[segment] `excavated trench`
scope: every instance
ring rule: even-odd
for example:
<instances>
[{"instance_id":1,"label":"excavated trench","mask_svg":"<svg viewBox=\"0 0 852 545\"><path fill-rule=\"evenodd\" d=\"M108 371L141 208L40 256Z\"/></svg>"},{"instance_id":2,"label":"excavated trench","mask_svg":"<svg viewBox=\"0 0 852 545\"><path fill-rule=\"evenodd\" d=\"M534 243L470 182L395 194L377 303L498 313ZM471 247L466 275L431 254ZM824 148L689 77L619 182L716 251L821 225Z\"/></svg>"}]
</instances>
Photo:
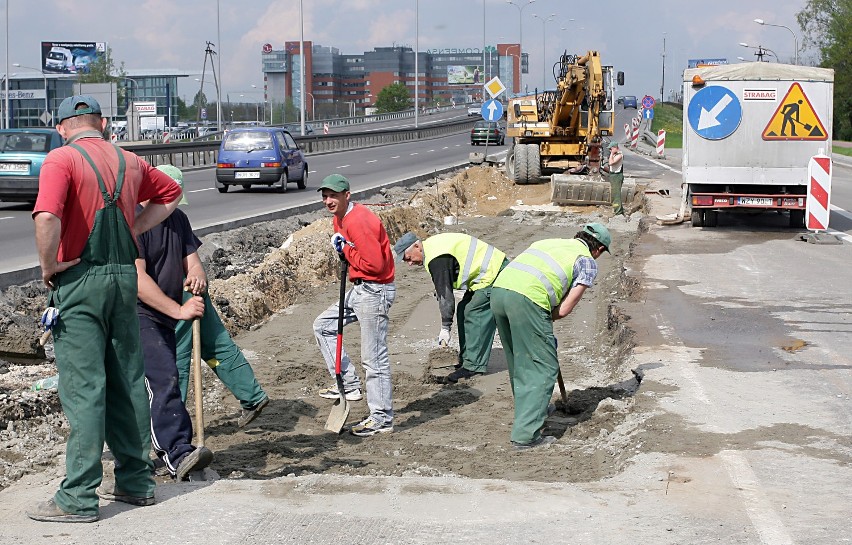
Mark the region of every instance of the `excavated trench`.
<instances>
[{"instance_id":1,"label":"excavated trench","mask_svg":"<svg viewBox=\"0 0 852 545\"><path fill-rule=\"evenodd\" d=\"M205 237L200 253L209 273L211 294L223 319L250 360L260 383L273 400L259 419L244 430L236 427L237 402L206 367L204 399L207 445L216 453L212 468L226 478L269 478L282 475L324 472L371 475L457 475L514 479L588 481L617 473L627 461L626 447L644 419L630 410L641 378L627 366L632 334L618 304L637 288L623 267L639 231L638 213L629 221L608 217L607 207L551 207L549 184L515 186L496 169L477 166L412 189L391 188L366 203L381 217L392 241L410 229L423 236L446 230L466 232L490 242L514 257L536 239L573 236L583 222L600 221L608 224L614 236L613 255L600 258L598 281L568 318L555 323L561 366L568 387L567 406L555 391L556 412L546 421L545 432L560 438L549 450L515 453L508 444L514 406L498 335L487 374L455 385L440 381L455 361L457 347L436 348L433 341L440 322L427 272L403 266L397 269L397 299L391 311L390 347L396 417L394 433L363 439L323 431L331 402L317 397L317 391L331 383L314 340L311 324L315 316L336 301L338 261L330 247L331 221L326 213L309 214ZM0 488L28 473L42 471L59 473L67 427L55 391L28 392L33 381L56 372L54 364L35 349L36 323L44 304L44 291L36 284L8 289L0 297L0 330L6 342L4 350L34 355L29 365L0 361ZM346 328L343 341L363 377L358 358L358 325ZM365 401L354 402L350 422L366 415ZM455 225L444 225L444 217L457 218Z\"/></svg>"}]
</instances>

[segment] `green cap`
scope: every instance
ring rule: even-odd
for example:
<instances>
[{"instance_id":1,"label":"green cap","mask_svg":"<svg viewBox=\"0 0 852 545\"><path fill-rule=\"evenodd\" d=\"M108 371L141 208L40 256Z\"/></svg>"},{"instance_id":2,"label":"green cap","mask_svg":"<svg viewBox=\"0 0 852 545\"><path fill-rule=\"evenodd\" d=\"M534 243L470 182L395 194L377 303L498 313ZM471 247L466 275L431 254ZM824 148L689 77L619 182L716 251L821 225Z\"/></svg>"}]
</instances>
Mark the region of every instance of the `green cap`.
<instances>
[{"instance_id":1,"label":"green cap","mask_svg":"<svg viewBox=\"0 0 852 545\"><path fill-rule=\"evenodd\" d=\"M616 141L611 141L608 146L608 149L611 149L615 147L619 147L619 143Z\"/></svg>"},{"instance_id":2,"label":"green cap","mask_svg":"<svg viewBox=\"0 0 852 545\"><path fill-rule=\"evenodd\" d=\"M344 176L340 174L333 174L324 178L320 186L317 191L321 191L323 189L329 189L335 192L342 192L350 190L350 184L348 179Z\"/></svg>"},{"instance_id":3,"label":"green cap","mask_svg":"<svg viewBox=\"0 0 852 545\"><path fill-rule=\"evenodd\" d=\"M606 251L609 252L609 248L612 240L611 235L607 228L603 225L599 223L589 223L584 225L582 231L590 235L601 243Z\"/></svg>"},{"instance_id":4,"label":"green cap","mask_svg":"<svg viewBox=\"0 0 852 545\"><path fill-rule=\"evenodd\" d=\"M164 164L156 167L156 169L171 177L181 188L183 191L183 175L181 170L177 167L170 164ZM187 205L188 203L185 193L184 193L178 205Z\"/></svg>"},{"instance_id":5,"label":"green cap","mask_svg":"<svg viewBox=\"0 0 852 545\"><path fill-rule=\"evenodd\" d=\"M66 119L86 114L101 114L101 108L98 102L92 97L88 95L74 95L63 100L60 105L57 114L57 123L61 123ZM85 105L85 107L78 109L79 105Z\"/></svg>"}]
</instances>

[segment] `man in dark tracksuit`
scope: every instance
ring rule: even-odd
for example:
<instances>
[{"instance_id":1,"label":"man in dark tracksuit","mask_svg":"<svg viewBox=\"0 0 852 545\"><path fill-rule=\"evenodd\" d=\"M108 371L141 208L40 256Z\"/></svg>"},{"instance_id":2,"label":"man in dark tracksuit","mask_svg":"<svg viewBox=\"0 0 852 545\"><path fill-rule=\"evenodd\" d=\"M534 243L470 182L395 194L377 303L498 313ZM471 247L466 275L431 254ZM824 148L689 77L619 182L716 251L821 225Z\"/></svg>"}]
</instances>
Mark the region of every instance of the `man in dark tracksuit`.
<instances>
[{"instance_id":1,"label":"man in dark tracksuit","mask_svg":"<svg viewBox=\"0 0 852 545\"><path fill-rule=\"evenodd\" d=\"M430 273L435 288L442 320L442 326L438 338L439 345L447 346L450 339L450 332L456 307L453 289L464 289L465 293L457 307L458 319L459 356L457 368L444 379L453 383L486 373L496 328L496 322L490 308L491 286L499 273L509 262L504 252L472 236L461 233L444 233L432 236L422 241L413 233L409 232L402 236L395 246L396 259L407 262L411 265L424 265Z\"/></svg>"},{"instance_id":2,"label":"man in dark tracksuit","mask_svg":"<svg viewBox=\"0 0 852 545\"><path fill-rule=\"evenodd\" d=\"M206 277L196 251L201 243L193 233L187 217L181 210L175 210L166 220L139 237L140 257L136 261L138 277L138 313L151 415L152 441L155 451L173 477L180 481L186 478L190 472L200 470L209 465L214 455L205 447L192 446L192 423L180 393L176 360L175 326L179 320L191 320L204 314L204 301L198 294L203 293L207 286ZM179 169L170 165L157 167L182 185L182 175ZM182 304L184 286L195 295Z\"/></svg>"}]
</instances>

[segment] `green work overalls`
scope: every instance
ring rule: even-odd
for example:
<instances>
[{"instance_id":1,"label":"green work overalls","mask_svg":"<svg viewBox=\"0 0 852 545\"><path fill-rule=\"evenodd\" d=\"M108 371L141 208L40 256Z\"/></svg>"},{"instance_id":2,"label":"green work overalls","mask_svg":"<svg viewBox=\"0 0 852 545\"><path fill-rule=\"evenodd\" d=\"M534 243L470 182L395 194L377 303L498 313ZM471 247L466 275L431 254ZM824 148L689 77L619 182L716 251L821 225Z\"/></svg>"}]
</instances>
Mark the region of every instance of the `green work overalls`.
<instances>
[{"instance_id":1,"label":"green work overalls","mask_svg":"<svg viewBox=\"0 0 852 545\"><path fill-rule=\"evenodd\" d=\"M66 476L54 498L56 505L66 512L78 514L97 514L99 510L96 491L103 477L101 458L105 440L116 460L115 469L116 487L125 494L144 497L153 497L152 462L149 457L150 445L150 410L145 383L137 311L137 277L135 262L138 251L128 225L118 203L125 177L126 163L122 153L117 147L119 166L114 195L109 196L101 174L88 154L79 144L70 145L81 153L94 171L104 200L104 208L96 212L93 227L81 256L81 262L56 276L53 298L59 312L59 320L53 330L56 361L59 372L59 395L71 429L66 446Z\"/></svg>"}]
</instances>

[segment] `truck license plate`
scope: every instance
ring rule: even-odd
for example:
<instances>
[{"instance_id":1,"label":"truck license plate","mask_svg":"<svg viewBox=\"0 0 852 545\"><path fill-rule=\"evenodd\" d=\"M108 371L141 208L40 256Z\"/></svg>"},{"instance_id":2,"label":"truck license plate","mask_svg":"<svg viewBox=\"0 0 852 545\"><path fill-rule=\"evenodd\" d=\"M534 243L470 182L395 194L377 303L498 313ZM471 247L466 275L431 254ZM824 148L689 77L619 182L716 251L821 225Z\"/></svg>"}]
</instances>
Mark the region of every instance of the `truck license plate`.
<instances>
[{"instance_id":1,"label":"truck license plate","mask_svg":"<svg viewBox=\"0 0 852 545\"><path fill-rule=\"evenodd\" d=\"M259 179L261 174L257 171L248 171L244 172L235 172L235 179Z\"/></svg>"},{"instance_id":2,"label":"truck license plate","mask_svg":"<svg viewBox=\"0 0 852 545\"><path fill-rule=\"evenodd\" d=\"M7 172L29 172L29 164L27 163L0 162L0 171Z\"/></svg>"},{"instance_id":3,"label":"truck license plate","mask_svg":"<svg viewBox=\"0 0 852 545\"><path fill-rule=\"evenodd\" d=\"M739 197L738 202L739 205L747 205L766 206L770 206L774 203L772 198L742 197Z\"/></svg>"}]
</instances>

